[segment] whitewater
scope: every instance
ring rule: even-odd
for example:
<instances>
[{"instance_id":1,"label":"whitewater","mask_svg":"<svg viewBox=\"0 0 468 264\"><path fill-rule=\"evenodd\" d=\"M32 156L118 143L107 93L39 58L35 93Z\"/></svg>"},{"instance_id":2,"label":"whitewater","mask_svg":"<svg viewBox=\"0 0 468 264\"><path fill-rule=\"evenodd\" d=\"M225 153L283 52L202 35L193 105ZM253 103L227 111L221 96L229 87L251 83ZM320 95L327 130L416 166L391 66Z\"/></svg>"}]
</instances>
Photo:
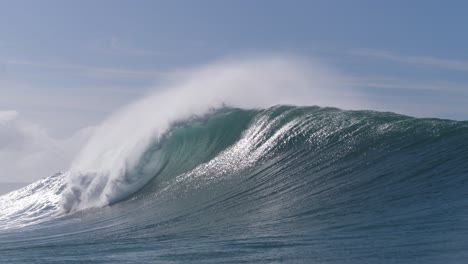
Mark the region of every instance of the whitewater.
<instances>
[{"instance_id":1,"label":"whitewater","mask_svg":"<svg viewBox=\"0 0 468 264\"><path fill-rule=\"evenodd\" d=\"M153 263L157 262L236 263L464 263L468 256L468 122L414 117L387 112L363 110L365 103L349 96L343 82L333 70L296 58L269 57L244 60L228 60L184 72L182 78L169 79L154 92L116 112L97 128L68 170L43 179L19 190L0 196L0 263L116 263Z\"/></svg>"}]
</instances>

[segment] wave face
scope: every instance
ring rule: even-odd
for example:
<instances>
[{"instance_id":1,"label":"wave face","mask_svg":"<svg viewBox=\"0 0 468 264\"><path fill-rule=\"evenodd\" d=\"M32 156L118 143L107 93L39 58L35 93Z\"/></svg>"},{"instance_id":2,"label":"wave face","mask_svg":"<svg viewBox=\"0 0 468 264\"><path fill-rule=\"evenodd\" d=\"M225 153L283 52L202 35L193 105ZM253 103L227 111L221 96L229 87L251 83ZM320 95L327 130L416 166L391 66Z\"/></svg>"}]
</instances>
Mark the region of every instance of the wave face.
<instances>
[{"instance_id":1,"label":"wave face","mask_svg":"<svg viewBox=\"0 0 468 264\"><path fill-rule=\"evenodd\" d=\"M333 108L277 106L271 108L255 110L223 108L171 124L160 137L149 140L138 160L120 170L121 177L86 175L72 176L73 172L60 173L0 198L0 262L123 262L191 262L208 263L231 262L378 263L463 263L468 257L468 122L431 119L420 119L388 113L365 111L345 111Z\"/></svg>"}]
</instances>

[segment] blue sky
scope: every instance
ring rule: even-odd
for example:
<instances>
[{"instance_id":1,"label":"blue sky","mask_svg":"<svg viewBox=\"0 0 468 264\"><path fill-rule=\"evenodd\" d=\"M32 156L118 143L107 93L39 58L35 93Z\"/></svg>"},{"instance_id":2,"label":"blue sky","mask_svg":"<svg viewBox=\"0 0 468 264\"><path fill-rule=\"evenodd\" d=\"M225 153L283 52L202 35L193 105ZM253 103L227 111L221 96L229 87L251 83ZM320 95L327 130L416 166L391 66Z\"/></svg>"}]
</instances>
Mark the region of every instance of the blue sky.
<instances>
[{"instance_id":1,"label":"blue sky","mask_svg":"<svg viewBox=\"0 0 468 264\"><path fill-rule=\"evenodd\" d=\"M70 1L66 0L50 1L0 1L0 121L14 118L27 120L50 138L67 139L81 129L97 124L111 112L146 93L153 86L176 70L208 63L229 56L252 54L289 54L322 62L346 76L347 84L370 102L362 108L391 111L423 117L433 117L468 120L468 37L466 33L468 1L312 1L246 1L143 1Z\"/></svg>"}]
</instances>

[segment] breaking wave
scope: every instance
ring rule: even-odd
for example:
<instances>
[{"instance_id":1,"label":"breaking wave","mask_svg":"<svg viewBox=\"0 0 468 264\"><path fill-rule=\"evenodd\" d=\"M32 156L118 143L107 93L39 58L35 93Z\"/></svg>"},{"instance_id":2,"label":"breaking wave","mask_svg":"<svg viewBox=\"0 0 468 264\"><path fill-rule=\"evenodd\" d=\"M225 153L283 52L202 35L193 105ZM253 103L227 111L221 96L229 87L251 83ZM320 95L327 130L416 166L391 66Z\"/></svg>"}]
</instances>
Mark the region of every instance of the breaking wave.
<instances>
[{"instance_id":1,"label":"breaking wave","mask_svg":"<svg viewBox=\"0 0 468 264\"><path fill-rule=\"evenodd\" d=\"M250 62L250 66L233 64L228 68L210 67L195 72L185 82L172 84L167 91L146 97L115 114L98 129L67 172L57 174L0 197L0 262L68 262L72 261L109 263L122 262L191 262L208 263L231 262L403 263L461 263L468 258L468 122L417 118L386 112L341 110L336 108L313 106L292 106L309 104L336 105L310 87L328 87L333 92L334 82L319 81L326 73L311 75L302 66L271 60ZM296 87L293 93L284 91L285 87ZM318 86L310 85L318 80Z\"/></svg>"}]
</instances>

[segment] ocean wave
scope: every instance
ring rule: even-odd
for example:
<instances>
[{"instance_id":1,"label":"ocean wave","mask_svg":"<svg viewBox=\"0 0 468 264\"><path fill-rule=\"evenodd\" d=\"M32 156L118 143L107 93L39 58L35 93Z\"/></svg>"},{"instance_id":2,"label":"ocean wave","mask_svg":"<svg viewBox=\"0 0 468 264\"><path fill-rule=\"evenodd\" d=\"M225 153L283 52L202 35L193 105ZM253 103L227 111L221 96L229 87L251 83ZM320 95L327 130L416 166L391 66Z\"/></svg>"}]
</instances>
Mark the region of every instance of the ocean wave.
<instances>
[{"instance_id":1,"label":"ocean wave","mask_svg":"<svg viewBox=\"0 0 468 264\"><path fill-rule=\"evenodd\" d=\"M433 119L421 119L389 113L366 111L346 111L334 108L279 106L249 110L225 107L214 109L203 115L172 123L162 135L149 141L136 165L122 172L118 179L106 178L105 187L93 182L95 175L74 175L70 172L55 175L0 198L0 222L5 233L0 233L0 248L12 253L18 247L11 241L21 241L32 251L51 246L86 242L86 254L80 258L105 262L113 261L98 252L115 243L127 249L117 259L131 261L134 250L142 251L160 249L138 260L149 261L155 258L170 261L220 261L208 252L216 251L225 256L235 256L232 261L262 261L261 252L269 252L272 261L312 258L330 262L358 263L361 258L383 263L390 254L393 260L418 262L457 261L466 258L468 202L466 192L468 185L468 122ZM17 261L19 256L6 254L0 260ZM104 203L93 203L92 198L102 199L102 193L108 200ZM85 191L70 194L74 187ZM188 243L192 239L199 241L198 246ZM241 250L243 254L232 253L232 249ZM403 251L405 245L411 245L411 250ZM354 249L344 253L340 248ZM38 238L24 240L30 236Z\"/></svg>"}]
</instances>

